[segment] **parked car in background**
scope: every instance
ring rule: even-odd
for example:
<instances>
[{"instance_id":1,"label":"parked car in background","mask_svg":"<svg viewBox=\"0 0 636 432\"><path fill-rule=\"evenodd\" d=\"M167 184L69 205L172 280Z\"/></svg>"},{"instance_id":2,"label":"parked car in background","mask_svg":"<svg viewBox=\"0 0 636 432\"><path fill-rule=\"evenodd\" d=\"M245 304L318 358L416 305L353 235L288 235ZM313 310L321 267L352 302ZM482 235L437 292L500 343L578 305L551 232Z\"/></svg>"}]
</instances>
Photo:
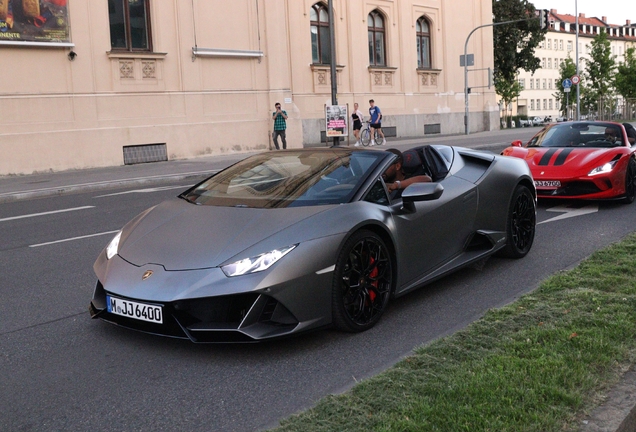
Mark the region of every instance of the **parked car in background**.
<instances>
[{"instance_id":1,"label":"parked car in background","mask_svg":"<svg viewBox=\"0 0 636 432\"><path fill-rule=\"evenodd\" d=\"M565 117L561 116L562 117L557 117L556 120L556 122L564 122L568 120Z\"/></svg>"},{"instance_id":2,"label":"parked car in background","mask_svg":"<svg viewBox=\"0 0 636 432\"><path fill-rule=\"evenodd\" d=\"M540 126L544 124L544 119L541 118L537 116L538 117L534 117L531 121L533 126Z\"/></svg>"},{"instance_id":3,"label":"parked car in background","mask_svg":"<svg viewBox=\"0 0 636 432\"><path fill-rule=\"evenodd\" d=\"M520 126L523 127L528 127L532 126L531 121L527 119L519 119Z\"/></svg>"}]
</instances>

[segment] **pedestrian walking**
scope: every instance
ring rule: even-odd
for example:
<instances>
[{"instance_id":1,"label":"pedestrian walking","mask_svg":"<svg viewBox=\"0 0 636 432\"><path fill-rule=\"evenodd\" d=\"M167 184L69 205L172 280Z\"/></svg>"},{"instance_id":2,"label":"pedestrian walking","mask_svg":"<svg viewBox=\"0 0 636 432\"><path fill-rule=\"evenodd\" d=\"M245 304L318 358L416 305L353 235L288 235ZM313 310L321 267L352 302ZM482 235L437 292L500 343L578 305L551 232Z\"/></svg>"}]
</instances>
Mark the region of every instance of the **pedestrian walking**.
<instances>
[{"instance_id":1,"label":"pedestrian walking","mask_svg":"<svg viewBox=\"0 0 636 432\"><path fill-rule=\"evenodd\" d=\"M359 109L358 103L354 103L354 109L351 115L353 123L353 132L357 142L353 145L357 147L361 145L360 132L362 128L363 116L362 112Z\"/></svg>"},{"instance_id":2,"label":"pedestrian walking","mask_svg":"<svg viewBox=\"0 0 636 432\"><path fill-rule=\"evenodd\" d=\"M273 135L272 135L275 147L278 151L280 148L278 142L278 136L281 136L282 148L286 150L286 121L288 117L286 111L281 109L281 105L278 101L275 105L276 111L273 113L272 118L274 122Z\"/></svg>"},{"instance_id":3,"label":"pedestrian walking","mask_svg":"<svg viewBox=\"0 0 636 432\"><path fill-rule=\"evenodd\" d=\"M369 102L370 106L369 110L370 118L371 140L370 146L376 145L375 140L375 131L376 129L381 137L382 141L376 144L381 145L386 142L384 135L381 128L381 124L382 114L380 108L376 106L372 98Z\"/></svg>"}]
</instances>

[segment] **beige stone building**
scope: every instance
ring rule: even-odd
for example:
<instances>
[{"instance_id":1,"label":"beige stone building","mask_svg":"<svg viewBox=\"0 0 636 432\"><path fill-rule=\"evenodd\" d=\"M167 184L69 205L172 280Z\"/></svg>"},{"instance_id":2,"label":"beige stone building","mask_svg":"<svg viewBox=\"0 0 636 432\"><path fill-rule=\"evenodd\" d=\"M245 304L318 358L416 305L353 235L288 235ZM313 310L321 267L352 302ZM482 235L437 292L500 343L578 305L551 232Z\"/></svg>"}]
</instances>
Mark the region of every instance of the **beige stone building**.
<instances>
[{"instance_id":1,"label":"beige stone building","mask_svg":"<svg viewBox=\"0 0 636 432\"><path fill-rule=\"evenodd\" d=\"M532 118L536 116L543 118L550 117L554 120L567 113L560 112L560 105L554 96L558 87L562 86L560 79L560 66L568 57L576 62L576 16L565 14L559 14L556 9L551 9L549 15L550 27L544 39L535 52L535 56L541 59L541 67L532 73L521 70L519 76L519 82L524 89L518 99L518 114L528 116ZM579 70L582 77L590 56L592 42L602 29L607 32L612 54L617 63L624 62L624 56L627 49L636 45L636 26L627 19L625 24L609 24L606 17L586 17L584 13L579 13ZM569 99L570 105L570 111L566 117L576 118L576 87L572 86ZM622 103L622 99L618 97L618 104Z\"/></svg>"},{"instance_id":2,"label":"beige stone building","mask_svg":"<svg viewBox=\"0 0 636 432\"><path fill-rule=\"evenodd\" d=\"M305 0L13 0L0 2L0 51L4 65L0 87L0 175L105 166L268 149L271 145L272 115L275 102L280 102L289 115L287 134L288 148L320 143L324 126L324 105L330 103L328 26L333 25L336 37L338 104L360 103L361 110L368 115L368 99L373 98L384 114L383 125L394 136L413 137L433 133L462 133L464 128L464 77L459 58L469 31L492 20L491 2L479 0L334 0L334 23L328 22L327 3ZM493 67L492 31L487 27L472 35L467 51L475 55L474 70L469 74L471 131L489 130L500 126L494 90L486 88L487 74L476 69Z\"/></svg>"}]
</instances>

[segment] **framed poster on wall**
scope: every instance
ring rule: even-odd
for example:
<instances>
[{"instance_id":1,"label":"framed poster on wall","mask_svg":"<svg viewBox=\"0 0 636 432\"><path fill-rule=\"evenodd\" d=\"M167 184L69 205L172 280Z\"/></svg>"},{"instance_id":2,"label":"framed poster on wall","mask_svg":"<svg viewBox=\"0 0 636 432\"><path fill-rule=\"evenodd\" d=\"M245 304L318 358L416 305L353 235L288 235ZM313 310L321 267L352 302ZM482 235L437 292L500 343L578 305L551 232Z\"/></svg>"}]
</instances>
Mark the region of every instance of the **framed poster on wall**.
<instances>
[{"instance_id":1,"label":"framed poster on wall","mask_svg":"<svg viewBox=\"0 0 636 432\"><path fill-rule=\"evenodd\" d=\"M0 0L0 44L21 45L45 45L50 44L54 46L64 45L73 46L70 42L70 29L68 17L67 0Z\"/></svg>"}]
</instances>

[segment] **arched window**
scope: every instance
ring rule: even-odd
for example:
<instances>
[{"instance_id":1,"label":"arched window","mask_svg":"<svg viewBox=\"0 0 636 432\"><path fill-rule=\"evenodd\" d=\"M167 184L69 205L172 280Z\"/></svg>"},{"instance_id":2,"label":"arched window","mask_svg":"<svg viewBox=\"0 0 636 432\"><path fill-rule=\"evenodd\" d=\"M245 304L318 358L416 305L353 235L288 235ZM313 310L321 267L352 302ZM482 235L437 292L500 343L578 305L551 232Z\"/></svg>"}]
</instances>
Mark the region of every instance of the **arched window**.
<instances>
[{"instance_id":1,"label":"arched window","mask_svg":"<svg viewBox=\"0 0 636 432\"><path fill-rule=\"evenodd\" d=\"M326 6L320 2L312 6L310 13L311 29L312 57L313 64L329 64L331 60L329 18L328 12Z\"/></svg>"},{"instance_id":2,"label":"arched window","mask_svg":"<svg viewBox=\"0 0 636 432\"><path fill-rule=\"evenodd\" d=\"M418 61L418 68L429 69L431 68L431 54L430 31L430 27L426 18L422 17L416 21L416 38Z\"/></svg>"},{"instance_id":3,"label":"arched window","mask_svg":"<svg viewBox=\"0 0 636 432\"><path fill-rule=\"evenodd\" d=\"M368 16L368 30L369 52L369 63L373 66L386 66L385 39L385 29L384 20L381 14L377 11L372 11Z\"/></svg>"}]
</instances>

